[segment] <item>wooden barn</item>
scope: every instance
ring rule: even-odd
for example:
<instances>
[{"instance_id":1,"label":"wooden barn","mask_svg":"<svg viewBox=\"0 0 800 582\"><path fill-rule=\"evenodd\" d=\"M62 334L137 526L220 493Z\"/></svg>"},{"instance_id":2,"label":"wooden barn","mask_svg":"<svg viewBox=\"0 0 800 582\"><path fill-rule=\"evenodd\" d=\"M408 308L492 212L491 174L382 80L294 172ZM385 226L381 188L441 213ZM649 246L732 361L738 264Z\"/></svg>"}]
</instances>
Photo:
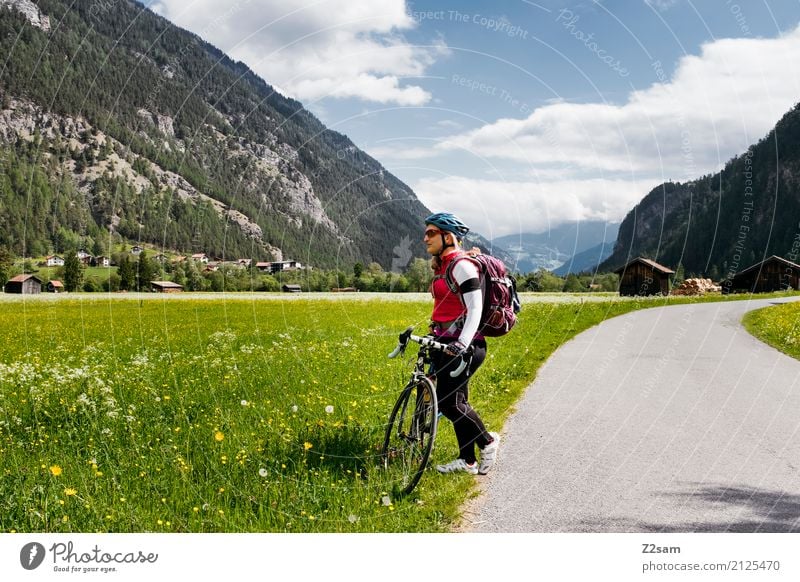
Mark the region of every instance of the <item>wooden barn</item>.
<instances>
[{"instance_id":1,"label":"wooden barn","mask_svg":"<svg viewBox=\"0 0 800 582\"><path fill-rule=\"evenodd\" d=\"M296 284L284 284L282 287L283 292L294 293L298 293L302 292L302 289L300 285Z\"/></svg>"},{"instance_id":2,"label":"wooden barn","mask_svg":"<svg viewBox=\"0 0 800 582\"><path fill-rule=\"evenodd\" d=\"M674 271L649 259L638 257L614 272L620 275L620 284L619 291L620 295L629 296L668 295L670 290L670 275L674 275Z\"/></svg>"},{"instance_id":3,"label":"wooden barn","mask_svg":"<svg viewBox=\"0 0 800 582\"><path fill-rule=\"evenodd\" d=\"M751 266L735 274L732 278L721 283L722 291L724 294L738 292L761 293L785 290L789 289L800 290L800 265L774 255L761 262Z\"/></svg>"},{"instance_id":4,"label":"wooden barn","mask_svg":"<svg viewBox=\"0 0 800 582\"><path fill-rule=\"evenodd\" d=\"M64 286L62 282L58 280L52 280L47 283L46 288L47 291L53 293L63 293L65 290Z\"/></svg>"},{"instance_id":5,"label":"wooden barn","mask_svg":"<svg viewBox=\"0 0 800 582\"><path fill-rule=\"evenodd\" d=\"M42 287L42 281L36 276L32 274L24 274L15 276L6 283L5 288L5 293L26 294L37 294L41 293Z\"/></svg>"},{"instance_id":6,"label":"wooden barn","mask_svg":"<svg viewBox=\"0 0 800 582\"><path fill-rule=\"evenodd\" d=\"M179 284L169 281L151 281L151 289L153 292L170 293L175 293L183 291L183 287Z\"/></svg>"}]
</instances>

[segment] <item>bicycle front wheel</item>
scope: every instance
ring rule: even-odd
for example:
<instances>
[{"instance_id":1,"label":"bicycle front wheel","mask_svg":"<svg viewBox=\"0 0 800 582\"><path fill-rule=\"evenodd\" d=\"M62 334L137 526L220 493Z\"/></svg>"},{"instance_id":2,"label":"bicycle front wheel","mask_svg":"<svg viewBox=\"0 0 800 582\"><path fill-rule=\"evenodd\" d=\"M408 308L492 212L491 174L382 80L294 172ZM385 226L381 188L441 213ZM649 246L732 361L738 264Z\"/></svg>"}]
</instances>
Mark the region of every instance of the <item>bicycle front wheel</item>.
<instances>
[{"instance_id":1,"label":"bicycle front wheel","mask_svg":"<svg viewBox=\"0 0 800 582\"><path fill-rule=\"evenodd\" d=\"M386 429L382 453L384 468L388 471L394 486L403 495L410 493L419 481L430 457L436 433L438 409L434 387L428 378L422 378L404 389L393 408Z\"/></svg>"}]
</instances>

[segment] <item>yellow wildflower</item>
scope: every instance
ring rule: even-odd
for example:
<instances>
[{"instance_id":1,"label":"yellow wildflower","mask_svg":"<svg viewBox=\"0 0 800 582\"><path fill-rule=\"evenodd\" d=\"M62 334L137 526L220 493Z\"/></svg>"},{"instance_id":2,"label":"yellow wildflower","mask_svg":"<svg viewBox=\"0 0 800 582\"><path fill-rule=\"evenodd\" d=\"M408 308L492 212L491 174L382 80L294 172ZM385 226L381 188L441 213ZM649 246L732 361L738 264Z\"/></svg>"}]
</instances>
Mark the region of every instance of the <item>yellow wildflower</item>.
<instances>
[{"instance_id":1,"label":"yellow wildflower","mask_svg":"<svg viewBox=\"0 0 800 582\"><path fill-rule=\"evenodd\" d=\"M217 442L221 442L225 438L224 434L220 431L217 431L214 436L214 437Z\"/></svg>"},{"instance_id":2,"label":"yellow wildflower","mask_svg":"<svg viewBox=\"0 0 800 582\"><path fill-rule=\"evenodd\" d=\"M75 489L71 488L66 488L64 491L65 495L69 496L73 496L77 494L77 492Z\"/></svg>"},{"instance_id":3,"label":"yellow wildflower","mask_svg":"<svg viewBox=\"0 0 800 582\"><path fill-rule=\"evenodd\" d=\"M308 442L304 442L304 450L306 450L306 451L312 448L313 447L312 443Z\"/></svg>"},{"instance_id":4,"label":"yellow wildflower","mask_svg":"<svg viewBox=\"0 0 800 582\"><path fill-rule=\"evenodd\" d=\"M52 465L49 469L52 475L57 477L61 475L62 473L62 469L60 466L56 465Z\"/></svg>"}]
</instances>

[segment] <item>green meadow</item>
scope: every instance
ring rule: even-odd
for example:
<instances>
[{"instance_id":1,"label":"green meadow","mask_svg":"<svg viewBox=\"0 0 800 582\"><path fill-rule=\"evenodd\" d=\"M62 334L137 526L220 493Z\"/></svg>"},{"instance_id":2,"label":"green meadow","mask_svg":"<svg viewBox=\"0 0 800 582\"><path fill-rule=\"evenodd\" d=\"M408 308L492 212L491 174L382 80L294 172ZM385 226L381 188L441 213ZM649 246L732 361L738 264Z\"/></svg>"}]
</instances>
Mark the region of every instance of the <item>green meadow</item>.
<instances>
[{"instance_id":1,"label":"green meadow","mask_svg":"<svg viewBox=\"0 0 800 582\"><path fill-rule=\"evenodd\" d=\"M748 313L744 319L744 323L749 332L766 343L795 358L800 359L800 301L781 305L773 306Z\"/></svg>"},{"instance_id":2,"label":"green meadow","mask_svg":"<svg viewBox=\"0 0 800 582\"><path fill-rule=\"evenodd\" d=\"M98 295L0 302L0 532L446 532L458 521L460 504L469 496L477 478L468 475L442 476L429 469L412 496L397 498L394 485L379 467L378 455L389 410L409 375L416 350L411 345L404 359L387 360L399 333L410 324L424 334L431 306L429 300L299 299L269 301L219 298L106 298ZM540 365L563 342L603 320L639 308L666 304L664 300L608 300L599 303L525 303L520 323L508 336L489 341L489 358L471 381L470 399L491 430L498 430ZM451 460L458 453L450 422L441 422L432 463Z\"/></svg>"}]
</instances>

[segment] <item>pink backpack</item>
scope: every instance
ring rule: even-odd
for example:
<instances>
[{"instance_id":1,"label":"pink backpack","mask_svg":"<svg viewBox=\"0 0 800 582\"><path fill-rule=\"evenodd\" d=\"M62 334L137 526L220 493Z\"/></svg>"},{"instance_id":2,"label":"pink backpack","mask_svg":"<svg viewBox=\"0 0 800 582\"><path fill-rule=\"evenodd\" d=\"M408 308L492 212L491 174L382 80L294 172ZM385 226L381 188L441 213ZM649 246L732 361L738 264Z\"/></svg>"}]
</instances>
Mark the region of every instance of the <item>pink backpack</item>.
<instances>
[{"instance_id":1,"label":"pink backpack","mask_svg":"<svg viewBox=\"0 0 800 582\"><path fill-rule=\"evenodd\" d=\"M463 253L461 256L450 262L445 273L445 280L451 292L455 293L459 292L457 284L453 276L452 271L456 263L461 260L470 260L475 264L479 272L483 301L483 306L478 333L488 337L498 337L507 334L517 321L517 314L522 310L516 288L516 281L513 276L509 275L504 264L501 260L489 255L481 254Z\"/></svg>"}]
</instances>

